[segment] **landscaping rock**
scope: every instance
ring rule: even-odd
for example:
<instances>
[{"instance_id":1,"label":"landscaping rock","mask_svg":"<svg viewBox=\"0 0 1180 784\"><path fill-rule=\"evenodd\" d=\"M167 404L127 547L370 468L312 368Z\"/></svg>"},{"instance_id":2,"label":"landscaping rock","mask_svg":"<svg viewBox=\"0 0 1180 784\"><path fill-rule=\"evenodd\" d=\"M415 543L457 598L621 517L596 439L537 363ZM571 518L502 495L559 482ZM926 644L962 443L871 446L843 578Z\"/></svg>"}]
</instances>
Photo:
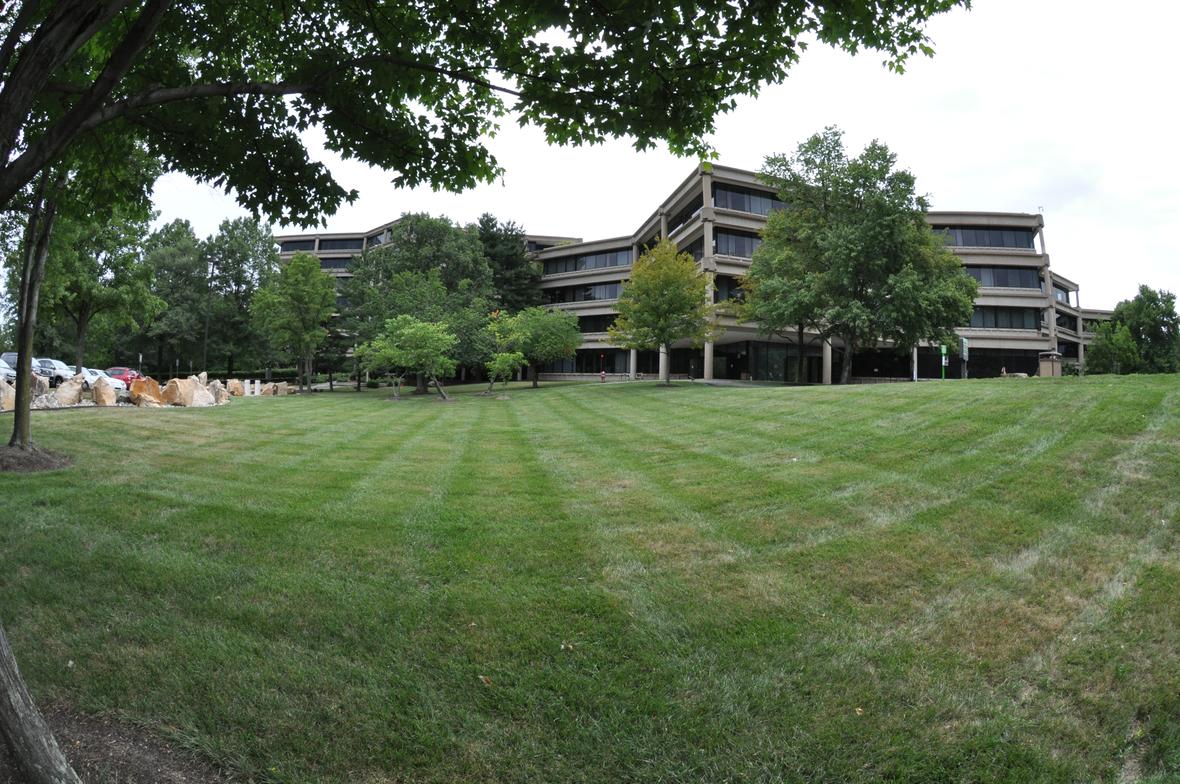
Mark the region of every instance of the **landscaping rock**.
<instances>
[{"instance_id":1,"label":"landscaping rock","mask_svg":"<svg viewBox=\"0 0 1180 784\"><path fill-rule=\"evenodd\" d=\"M83 377L79 374L68 380L61 383L56 389L53 394L60 406L66 407L78 405L82 401L83 385L84 381Z\"/></svg>"},{"instance_id":2,"label":"landscaping rock","mask_svg":"<svg viewBox=\"0 0 1180 784\"><path fill-rule=\"evenodd\" d=\"M14 387L5 380L0 379L0 411L14 410L15 406L16 391Z\"/></svg>"},{"instance_id":3,"label":"landscaping rock","mask_svg":"<svg viewBox=\"0 0 1180 784\"><path fill-rule=\"evenodd\" d=\"M264 396L273 396L277 394L277 384L269 383L262 385L260 392L257 394Z\"/></svg>"},{"instance_id":4,"label":"landscaping rock","mask_svg":"<svg viewBox=\"0 0 1180 784\"><path fill-rule=\"evenodd\" d=\"M154 379L148 378L141 378L132 381L129 394L131 402L137 406L144 407L160 407L163 403L160 387Z\"/></svg>"},{"instance_id":5,"label":"landscaping rock","mask_svg":"<svg viewBox=\"0 0 1180 784\"><path fill-rule=\"evenodd\" d=\"M230 402L230 394L219 380L214 380L207 385L206 389L212 395L215 405L222 405Z\"/></svg>"},{"instance_id":6,"label":"landscaping rock","mask_svg":"<svg viewBox=\"0 0 1180 784\"><path fill-rule=\"evenodd\" d=\"M216 405L215 397L205 386L195 385L188 403L188 407L210 407Z\"/></svg>"},{"instance_id":7,"label":"landscaping rock","mask_svg":"<svg viewBox=\"0 0 1180 784\"><path fill-rule=\"evenodd\" d=\"M285 396L291 393L291 391L287 382L278 382L275 386L275 390L274 394L277 396Z\"/></svg>"},{"instance_id":8,"label":"landscaping rock","mask_svg":"<svg viewBox=\"0 0 1180 784\"><path fill-rule=\"evenodd\" d=\"M55 394L42 394L34 399L30 404L30 408L34 410L55 409L62 407Z\"/></svg>"},{"instance_id":9,"label":"landscaping rock","mask_svg":"<svg viewBox=\"0 0 1180 784\"><path fill-rule=\"evenodd\" d=\"M91 391L91 396L94 403L99 406L113 406L117 404L117 396L114 389L108 381L104 378L99 378L92 384Z\"/></svg>"},{"instance_id":10,"label":"landscaping rock","mask_svg":"<svg viewBox=\"0 0 1180 784\"><path fill-rule=\"evenodd\" d=\"M197 378L201 386L207 386L208 383L207 372L203 371L198 374Z\"/></svg>"},{"instance_id":11,"label":"landscaping rock","mask_svg":"<svg viewBox=\"0 0 1180 784\"><path fill-rule=\"evenodd\" d=\"M31 400L43 395L49 394L50 388L47 380L39 375L32 373L30 379L30 384Z\"/></svg>"},{"instance_id":12,"label":"landscaping rock","mask_svg":"<svg viewBox=\"0 0 1180 784\"><path fill-rule=\"evenodd\" d=\"M227 384L227 391L230 396L240 397L245 395L245 389L241 380L235 379L230 379Z\"/></svg>"}]
</instances>

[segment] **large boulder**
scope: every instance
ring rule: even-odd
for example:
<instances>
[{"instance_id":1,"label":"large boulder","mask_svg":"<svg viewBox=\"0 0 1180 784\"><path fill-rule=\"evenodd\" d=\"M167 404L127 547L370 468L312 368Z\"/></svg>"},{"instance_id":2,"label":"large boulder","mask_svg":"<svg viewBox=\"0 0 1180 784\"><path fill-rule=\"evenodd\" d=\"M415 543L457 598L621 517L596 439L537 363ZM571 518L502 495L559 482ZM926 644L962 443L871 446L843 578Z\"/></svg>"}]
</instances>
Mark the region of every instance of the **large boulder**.
<instances>
[{"instance_id":1,"label":"large boulder","mask_svg":"<svg viewBox=\"0 0 1180 784\"><path fill-rule=\"evenodd\" d=\"M132 381L129 392L131 402L137 406L144 407L158 407L163 405L161 390L157 382L150 378L140 378Z\"/></svg>"},{"instance_id":2,"label":"large boulder","mask_svg":"<svg viewBox=\"0 0 1180 784\"><path fill-rule=\"evenodd\" d=\"M47 380L43 377L34 373L30 373L30 398L34 399L42 395L49 394L50 388Z\"/></svg>"},{"instance_id":3,"label":"large boulder","mask_svg":"<svg viewBox=\"0 0 1180 784\"><path fill-rule=\"evenodd\" d=\"M43 394L33 399L30 405L31 410L54 409L62 407L55 394Z\"/></svg>"},{"instance_id":4,"label":"large boulder","mask_svg":"<svg viewBox=\"0 0 1180 784\"><path fill-rule=\"evenodd\" d=\"M70 379L59 384L53 393L61 407L76 406L81 402L83 390L84 378L79 374Z\"/></svg>"},{"instance_id":5,"label":"large boulder","mask_svg":"<svg viewBox=\"0 0 1180 784\"><path fill-rule=\"evenodd\" d=\"M200 382L198 376L191 376L186 379L171 378L162 390L161 397L164 403L170 405L188 407L199 407L213 405L211 396Z\"/></svg>"},{"instance_id":6,"label":"large boulder","mask_svg":"<svg viewBox=\"0 0 1180 784\"><path fill-rule=\"evenodd\" d=\"M263 396L273 396L277 394L277 384L271 383L264 383L261 388L259 394Z\"/></svg>"},{"instance_id":7,"label":"large boulder","mask_svg":"<svg viewBox=\"0 0 1180 784\"><path fill-rule=\"evenodd\" d=\"M99 406L113 406L117 405L117 396L115 391L111 384L104 378L100 377L91 385L91 393L93 402Z\"/></svg>"},{"instance_id":8,"label":"large boulder","mask_svg":"<svg viewBox=\"0 0 1180 784\"><path fill-rule=\"evenodd\" d=\"M208 383L207 372L203 371L196 376L199 383L203 386L207 386Z\"/></svg>"},{"instance_id":9,"label":"large boulder","mask_svg":"<svg viewBox=\"0 0 1180 784\"><path fill-rule=\"evenodd\" d=\"M230 394L227 389L223 386L220 380L215 380L206 385L206 390L211 394L215 405L221 405L230 402Z\"/></svg>"},{"instance_id":10,"label":"large boulder","mask_svg":"<svg viewBox=\"0 0 1180 784\"><path fill-rule=\"evenodd\" d=\"M187 404L190 407L210 407L216 405L216 401L214 395L206 387L196 384L192 390L191 398Z\"/></svg>"},{"instance_id":11,"label":"large boulder","mask_svg":"<svg viewBox=\"0 0 1180 784\"><path fill-rule=\"evenodd\" d=\"M0 411L4 411L13 410L15 407L16 389L4 379L0 379Z\"/></svg>"},{"instance_id":12,"label":"large boulder","mask_svg":"<svg viewBox=\"0 0 1180 784\"><path fill-rule=\"evenodd\" d=\"M235 379L230 379L227 384L227 391L230 396L240 397L245 395L245 388L241 380Z\"/></svg>"},{"instance_id":13,"label":"large boulder","mask_svg":"<svg viewBox=\"0 0 1180 784\"><path fill-rule=\"evenodd\" d=\"M274 394L277 396L286 396L292 392L287 382L279 382L275 385L276 389Z\"/></svg>"}]
</instances>

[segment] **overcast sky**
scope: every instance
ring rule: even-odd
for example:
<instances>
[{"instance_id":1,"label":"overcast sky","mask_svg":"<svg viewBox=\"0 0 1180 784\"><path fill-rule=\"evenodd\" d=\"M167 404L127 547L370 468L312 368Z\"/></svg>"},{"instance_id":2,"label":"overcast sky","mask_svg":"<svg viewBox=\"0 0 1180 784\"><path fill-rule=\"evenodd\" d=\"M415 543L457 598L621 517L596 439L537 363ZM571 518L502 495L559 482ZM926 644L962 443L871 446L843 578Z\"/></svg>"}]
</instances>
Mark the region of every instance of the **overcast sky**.
<instances>
[{"instance_id":1,"label":"overcast sky","mask_svg":"<svg viewBox=\"0 0 1180 784\"><path fill-rule=\"evenodd\" d=\"M712 143L723 165L757 169L766 155L792 151L801 140L827 125L840 125L853 152L875 137L889 145L931 198L934 209L1043 212L1051 268L1080 284L1082 306L1107 307L1133 295L1139 283L1180 292L1180 145L1177 131L1175 30L1180 24L1180 4L1143 0L1112 5L1091 0L976 0L975 7L940 16L929 27L937 55L912 61L902 76L887 71L873 52L854 57L826 48L812 47L784 85L769 88L720 119ZM329 231L364 231L409 211L426 211L468 223L485 211L516 222L532 233L598 238L630 234L693 168L695 163L660 150L638 154L624 139L589 148L550 147L538 131L506 124L490 146L507 172L502 181L457 195L392 188L390 174L326 154L315 135L307 137L316 157L326 162L344 187L358 190L360 199L326 219ZM243 214L230 197L177 174L160 180L154 198L161 222L184 217L205 237L222 219Z\"/></svg>"}]
</instances>

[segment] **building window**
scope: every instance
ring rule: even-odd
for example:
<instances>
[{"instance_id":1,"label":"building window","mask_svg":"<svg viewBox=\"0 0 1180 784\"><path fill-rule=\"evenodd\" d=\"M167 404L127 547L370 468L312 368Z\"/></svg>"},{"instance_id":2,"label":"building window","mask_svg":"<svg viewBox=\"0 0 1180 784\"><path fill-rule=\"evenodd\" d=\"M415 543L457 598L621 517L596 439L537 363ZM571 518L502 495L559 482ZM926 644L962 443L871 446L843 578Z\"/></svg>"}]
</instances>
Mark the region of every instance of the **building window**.
<instances>
[{"instance_id":1,"label":"building window","mask_svg":"<svg viewBox=\"0 0 1180 784\"><path fill-rule=\"evenodd\" d=\"M1053 291L1054 299L1058 302L1068 305L1071 305L1071 300L1069 291L1054 284Z\"/></svg>"},{"instance_id":2,"label":"building window","mask_svg":"<svg viewBox=\"0 0 1180 784\"><path fill-rule=\"evenodd\" d=\"M321 270L347 270L352 261L352 257L325 257L320 259Z\"/></svg>"},{"instance_id":3,"label":"building window","mask_svg":"<svg viewBox=\"0 0 1180 784\"><path fill-rule=\"evenodd\" d=\"M605 333L613 323L616 317L614 314L605 314L603 315L582 316L578 318L579 328L582 333Z\"/></svg>"},{"instance_id":4,"label":"building window","mask_svg":"<svg viewBox=\"0 0 1180 784\"><path fill-rule=\"evenodd\" d=\"M979 282L982 287L1018 288L1041 289L1042 281L1039 268L1030 267L991 267L970 265L965 267L966 273Z\"/></svg>"},{"instance_id":5,"label":"building window","mask_svg":"<svg viewBox=\"0 0 1180 784\"><path fill-rule=\"evenodd\" d=\"M381 232L370 236L365 240L368 247L374 247L382 244L387 241L385 233Z\"/></svg>"},{"instance_id":6,"label":"building window","mask_svg":"<svg viewBox=\"0 0 1180 784\"><path fill-rule=\"evenodd\" d=\"M761 244L761 238L756 234L726 230L717 230L715 234L715 254L745 258L752 258L753 254Z\"/></svg>"},{"instance_id":7,"label":"building window","mask_svg":"<svg viewBox=\"0 0 1180 784\"><path fill-rule=\"evenodd\" d=\"M691 254L695 261L699 261L703 258L704 252L704 240L702 236L679 251Z\"/></svg>"},{"instance_id":8,"label":"building window","mask_svg":"<svg viewBox=\"0 0 1180 784\"><path fill-rule=\"evenodd\" d=\"M671 236L680 228L689 222L699 213L703 206L703 197L698 195L686 206L670 218L668 222L668 235Z\"/></svg>"},{"instance_id":9,"label":"building window","mask_svg":"<svg viewBox=\"0 0 1180 784\"><path fill-rule=\"evenodd\" d=\"M280 243L280 252L284 253L302 251L315 251L315 239L308 239L306 240L291 240Z\"/></svg>"},{"instance_id":10,"label":"building window","mask_svg":"<svg viewBox=\"0 0 1180 784\"><path fill-rule=\"evenodd\" d=\"M596 253L546 260L543 271L545 275L550 275L571 272L629 265L632 260L630 248L604 251Z\"/></svg>"},{"instance_id":11,"label":"building window","mask_svg":"<svg viewBox=\"0 0 1180 784\"><path fill-rule=\"evenodd\" d=\"M713 187L713 202L715 207L725 209L757 214L765 216L774 210L784 208L782 203L773 193L735 186L716 184Z\"/></svg>"},{"instance_id":12,"label":"building window","mask_svg":"<svg viewBox=\"0 0 1180 784\"><path fill-rule=\"evenodd\" d=\"M936 226L932 229L945 237L948 245L963 247L985 247L1008 248L1034 250L1034 232L1028 229L1010 228L988 228L945 226Z\"/></svg>"},{"instance_id":13,"label":"building window","mask_svg":"<svg viewBox=\"0 0 1180 784\"><path fill-rule=\"evenodd\" d=\"M320 240L320 250L362 250L364 246L364 238L325 238Z\"/></svg>"},{"instance_id":14,"label":"building window","mask_svg":"<svg viewBox=\"0 0 1180 784\"><path fill-rule=\"evenodd\" d=\"M1015 329L1034 330L1040 327L1040 318L1039 309L1033 308L976 306L969 326L976 328L997 329Z\"/></svg>"},{"instance_id":15,"label":"building window","mask_svg":"<svg viewBox=\"0 0 1180 784\"><path fill-rule=\"evenodd\" d=\"M617 282L599 284L542 289L543 299L546 304L555 304L587 301L610 300L617 299L621 289L621 284Z\"/></svg>"},{"instance_id":16,"label":"building window","mask_svg":"<svg viewBox=\"0 0 1180 784\"><path fill-rule=\"evenodd\" d=\"M1078 321L1077 317L1062 313L1056 313L1055 322L1057 327L1077 332L1078 325Z\"/></svg>"},{"instance_id":17,"label":"building window","mask_svg":"<svg viewBox=\"0 0 1180 784\"><path fill-rule=\"evenodd\" d=\"M739 279L731 276L719 275L714 278L714 302L717 303L730 300L740 302L744 300L744 293L740 285Z\"/></svg>"},{"instance_id":18,"label":"building window","mask_svg":"<svg viewBox=\"0 0 1180 784\"><path fill-rule=\"evenodd\" d=\"M599 373L604 371L609 374L619 374L628 373L629 351L620 349L604 348L602 349L578 349L573 358L565 359L546 363L541 366L541 372L554 373Z\"/></svg>"}]
</instances>

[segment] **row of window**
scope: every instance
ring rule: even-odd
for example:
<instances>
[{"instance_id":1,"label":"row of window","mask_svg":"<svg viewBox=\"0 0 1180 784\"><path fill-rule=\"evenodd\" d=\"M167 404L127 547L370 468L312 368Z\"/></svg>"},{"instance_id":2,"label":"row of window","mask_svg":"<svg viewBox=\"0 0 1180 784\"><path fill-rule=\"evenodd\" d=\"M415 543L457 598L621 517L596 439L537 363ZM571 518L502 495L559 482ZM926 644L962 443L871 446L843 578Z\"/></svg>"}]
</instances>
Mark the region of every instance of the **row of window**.
<instances>
[{"instance_id":1,"label":"row of window","mask_svg":"<svg viewBox=\"0 0 1180 784\"><path fill-rule=\"evenodd\" d=\"M964 270L984 287L1020 288L1037 289L1041 288L1042 281L1039 269L1032 267L1000 267L966 266Z\"/></svg>"},{"instance_id":2,"label":"row of window","mask_svg":"<svg viewBox=\"0 0 1180 784\"><path fill-rule=\"evenodd\" d=\"M1056 301L1069 305L1071 304L1070 292L1067 290L1055 285L1053 288L1053 294Z\"/></svg>"},{"instance_id":3,"label":"row of window","mask_svg":"<svg viewBox=\"0 0 1180 784\"><path fill-rule=\"evenodd\" d=\"M1077 332L1078 328L1078 320L1076 316L1074 316L1062 313L1057 313L1055 320L1057 327Z\"/></svg>"},{"instance_id":4,"label":"row of window","mask_svg":"<svg viewBox=\"0 0 1180 784\"><path fill-rule=\"evenodd\" d=\"M579 328L582 333L599 333L606 332L617 317L613 314L604 314L600 315L582 316L578 318Z\"/></svg>"},{"instance_id":5,"label":"row of window","mask_svg":"<svg viewBox=\"0 0 1180 784\"><path fill-rule=\"evenodd\" d=\"M320 238L318 250L363 250L365 242L363 238ZM316 239L304 239L302 240L291 240L280 243L280 252L316 251Z\"/></svg>"},{"instance_id":6,"label":"row of window","mask_svg":"<svg viewBox=\"0 0 1180 784\"><path fill-rule=\"evenodd\" d=\"M717 230L714 236L715 254L745 258L751 258L763 240L757 234L727 230Z\"/></svg>"},{"instance_id":7,"label":"row of window","mask_svg":"<svg viewBox=\"0 0 1180 784\"><path fill-rule=\"evenodd\" d=\"M629 265L632 260L630 247L577 256L573 256L545 261L543 272L547 275L578 271Z\"/></svg>"},{"instance_id":8,"label":"row of window","mask_svg":"<svg viewBox=\"0 0 1180 784\"><path fill-rule=\"evenodd\" d=\"M715 207L767 216L774 210L783 208L783 203L774 195L770 193L737 186L714 184L713 189L713 202Z\"/></svg>"},{"instance_id":9,"label":"row of window","mask_svg":"<svg viewBox=\"0 0 1180 784\"><path fill-rule=\"evenodd\" d=\"M952 246L1012 248L1034 250L1034 232L1027 229L1014 229L938 226L934 226L934 231L945 236L947 244Z\"/></svg>"},{"instance_id":10,"label":"row of window","mask_svg":"<svg viewBox=\"0 0 1180 784\"><path fill-rule=\"evenodd\" d=\"M326 257L320 259L320 265L322 270L343 270L348 269L352 261L352 257Z\"/></svg>"},{"instance_id":11,"label":"row of window","mask_svg":"<svg viewBox=\"0 0 1180 784\"><path fill-rule=\"evenodd\" d=\"M682 226L689 222L703 208L703 199L699 194L685 207L669 219L668 224L668 235L671 236Z\"/></svg>"},{"instance_id":12,"label":"row of window","mask_svg":"<svg viewBox=\"0 0 1180 784\"><path fill-rule=\"evenodd\" d=\"M969 326L977 328L1037 330L1041 325L1040 309L1034 308L983 306L976 306Z\"/></svg>"},{"instance_id":13,"label":"row of window","mask_svg":"<svg viewBox=\"0 0 1180 784\"><path fill-rule=\"evenodd\" d=\"M622 284L618 282L542 289L543 301L548 304L618 299Z\"/></svg>"}]
</instances>

